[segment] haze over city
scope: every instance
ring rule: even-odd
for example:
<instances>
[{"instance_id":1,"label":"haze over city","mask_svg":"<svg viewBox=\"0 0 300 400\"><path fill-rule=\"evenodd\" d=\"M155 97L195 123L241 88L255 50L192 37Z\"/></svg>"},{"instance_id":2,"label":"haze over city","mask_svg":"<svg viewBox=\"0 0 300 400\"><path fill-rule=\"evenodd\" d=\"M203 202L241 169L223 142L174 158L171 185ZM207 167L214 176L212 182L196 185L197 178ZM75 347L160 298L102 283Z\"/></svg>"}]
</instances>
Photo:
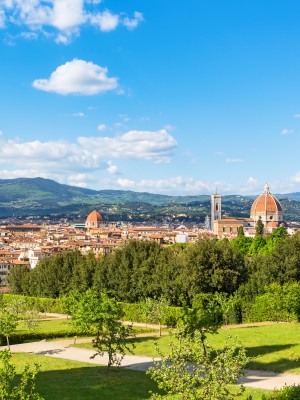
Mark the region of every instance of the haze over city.
<instances>
[{"instance_id":1,"label":"haze over city","mask_svg":"<svg viewBox=\"0 0 300 400\"><path fill-rule=\"evenodd\" d=\"M96 189L124 189L170 194L204 194L214 192L216 188L222 193L258 194L267 180L273 193L299 192L300 172L298 153L300 129L299 72L300 57L299 26L300 4L296 1L204 1L192 0L184 4L168 0L160 1L57 0L45 1L0 0L0 132L0 160L1 178L36 177L52 178L59 182Z\"/></svg>"}]
</instances>

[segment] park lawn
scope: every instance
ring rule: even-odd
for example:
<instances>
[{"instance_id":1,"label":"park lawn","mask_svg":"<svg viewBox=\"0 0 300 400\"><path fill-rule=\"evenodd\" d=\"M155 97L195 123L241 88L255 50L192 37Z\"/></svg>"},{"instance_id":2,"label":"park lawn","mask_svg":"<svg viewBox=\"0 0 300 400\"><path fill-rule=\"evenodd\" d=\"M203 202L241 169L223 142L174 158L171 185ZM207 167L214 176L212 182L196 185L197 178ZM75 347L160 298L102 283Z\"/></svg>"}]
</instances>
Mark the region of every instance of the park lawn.
<instances>
[{"instance_id":1,"label":"park lawn","mask_svg":"<svg viewBox=\"0 0 300 400\"><path fill-rule=\"evenodd\" d=\"M242 327L231 329L221 329L217 334L207 335L208 342L214 348L220 348L228 339L232 343L240 342L246 348L248 356L250 360L246 367L250 369L267 370L278 372L300 373L300 324L293 323L281 324L281 323L256 327ZM155 357L159 356L156 350L156 342L163 354L168 354L170 336L164 336L160 338L146 337L131 339L129 340L135 344L134 354ZM87 343L75 345L79 347L93 349L92 344Z\"/></svg>"},{"instance_id":2,"label":"park lawn","mask_svg":"<svg viewBox=\"0 0 300 400\"><path fill-rule=\"evenodd\" d=\"M33 365L37 362L40 366L40 371L37 376L37 390L45 400L113 400L143 400L150 399L150 391L158 392L157 385L143 372L126 370L121 368L119 370L113 369L111 373L107 374L106 367L98 366L91 364L65 360L47 356L19 353L13 355L13 362L19 371L27 364ZM247 388L245 393L242 398L245 399L251 394L253 400L260 400L262 393L268 393L268 391ZM165 400L176 400L175 396L165 396Z\"/></svg>"},{"instance_id":3,"label":"park lawn","mask_svg":"<svg viewBox=\"0 0 300 400\"><path fill-rule=\"evenodd\" d=\"M248 357L251 358L246 368L264 370L269 370L277 372L300 373L300 324L294 323L277 323L277 324L255 327L249 327L230 329L221 329L217 335L211 335L207 337L213 348L223 344L230 335L233 340L239 340L246 348Z\"/></svg>"},{"instance_id":4,"label":"park lawn","mask_svg":"<svg viewBox=\"0 0 300 400\"><path fill-rule=\"evenodd\" d=\"M50 334L48 333L60 335L61 334L71 335L75 335L76 333L74 329L70 323L70 319L51 319L49 320L38 320L36 329L34 329L33 333L41 334L45 333L46 334ZM26 325L23 321L20 321L17 328L16 333L20 333L21 334L29 332L29 330Z\"/></svg>"}]
</instances>

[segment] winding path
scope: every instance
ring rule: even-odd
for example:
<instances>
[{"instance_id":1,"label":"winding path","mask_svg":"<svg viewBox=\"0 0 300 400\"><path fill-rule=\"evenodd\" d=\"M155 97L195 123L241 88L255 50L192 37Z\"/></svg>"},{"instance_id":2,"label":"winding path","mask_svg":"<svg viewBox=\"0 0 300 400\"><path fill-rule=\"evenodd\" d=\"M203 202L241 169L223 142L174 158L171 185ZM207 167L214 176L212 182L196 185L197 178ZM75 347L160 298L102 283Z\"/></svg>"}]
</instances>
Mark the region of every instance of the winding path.
<instances>
[{"instance_id":1,"label":"winding path","mask_svg":"<svg viewBox=\"0 0 300 400\"><path fill-rule=\"evenodd\" d=\"M97 356L91 359L91 357L94 353L94 351L85 349L70 347L70 340L61 340L56 342L51 342L43 341L31 343L19 344L11 346L11 351L15 353L17 352L38 354L53 357L100 365L106 365L108 361L107 353L102 356ZM246 375L239 380L239 383L243 383L247 387L266 389L270 390L279 389L286 385L300 385L300 374L291 374L275 373L270 371L246 370L245 369ZM146 371L153 363L153 359L150 357L130 355L126 355L122 361L121 367L138 371ZM2 346L0 350L7 348Z\"/></svg>"}]
</instances>

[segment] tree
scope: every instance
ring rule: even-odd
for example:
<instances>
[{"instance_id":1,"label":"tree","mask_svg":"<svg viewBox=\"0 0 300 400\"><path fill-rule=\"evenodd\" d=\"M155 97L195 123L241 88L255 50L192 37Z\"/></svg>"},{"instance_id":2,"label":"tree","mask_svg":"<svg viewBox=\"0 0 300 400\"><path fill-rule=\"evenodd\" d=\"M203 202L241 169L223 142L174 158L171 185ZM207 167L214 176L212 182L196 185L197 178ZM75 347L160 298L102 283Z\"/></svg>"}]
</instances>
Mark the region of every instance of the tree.
<instances>
[{"instance_id":1,"label":"tree","mask_svg":"<svg viewBox=\"0 0 300 400\"><path fill-rule=\"evenodd\" d=\"M196 332L192 339L192 336L181 337L179 342L175 342L173 337L170 341L170 351L167 356L157 349L161 358L161 362L156 362L154 367L150 367L147 372L158 384L159 388L164 390L171 395L179 395L182 400L197 399L212 400L231 400L241 394L244 388L241 386L238 392L232 393L228 385L236 383L239 377L243 374L242 370L247 360L245 354L245 349L232 345L227 345L220 350L214 350L205 342L205 351L203 347L203 342L199 332ZM154 393L151 399L162 399L165 397Z\"/></svg>"},{"instance_id":2,"label":"tree","mask_svg":"<svg viewBox=\"0 0 300 400\"><path fill-rule=\"evenodd\" d=\"M19 320L23 320L27 326L29 330L34 330L37 326L37 321L38 315L37 311L29 309L24 299L17 298L13 296L9 298L9 301L5 301L2 296L1 300L0 321L0 334L6 337L7 346L10 348L9 337L13 334L17 327Z\"/></svg>"},{"instance_id":3,"label":"tree","mask_svg":"<svg viewBox=\"0 0 300 400\"><path fill-rule=\"evenodd\" d=\"M154 299L148 298L144 301L143 306L142 306L147 319L149 321L152 323L159 324L159 336L161 336L161 328L162 324L165 319L168 306L168 301L163 297L158 298L160 299Z\"/></svg>"},{"instance_id":4,"label":"tree","mask_svg":"<svg viewBox=\"0 0 300 400\"><path fill-rule=\"evenodd\" d=\"M238 237L243 236L244 236L244 230L243 226L239 226L238 229Z\"/></svg>"},{"instance_id":5,"label":"tree","mask_svg":"<svg viewBox=\"0 0 300 400\"><path fill-rule=\"evenodd\" d=\"M17 265L10 269L8 277L8 283L10 290L11 293L16 294L21 294L25 292L27 288L26 285L29 275L30 271L28 266L26 265Z\"/></svg>"},{"instance_id":6,"label":"tree","mask_svg":"<svg viewBox=\"0 0 300 400\"><path fill-rule=\"evenodd\" d=\"M16 329L18 324L18 316L8 309L4 309L0 310L0 334L4 336L5 336L7 344L8 349L10 349L10 345L9 338Z\"/></svg>"},{"instance_id":7,"label":"tree","mask_svg":"<svg viewBox=\"0 0 300 400\"><path fill-rule=\"evenodd\" d=\"M18 381L16 381L16 370L15 366L11 364L11 355L10 351L6 350L0 352L0 360L2 365L0 368L0 400L44 400L36 391L35 382L39 367L35 364L34 368L30 371L28 364L24 368Z\"/></svg>"},{"instance_id":8,"label":"tree","mask_svg":"<svg viewBox=\"0 0 300 400\"><path fill-rule=\"evenodd\" d=\"M188 308L185 304L183 307L183 312L178 324L178 338L189 338L193 339L197 336L201 341L204 354L206 355L206 347L205 342L207 333L216 333L222 323L222 313L221 306L217 302L214 295L209 293L210 294L200 294L196 296L193 301L192 308Z\"/></svg>"},{"instance_id":9,"label":"tree","mask_svg":"<svg viewBox=\"0 0 300 400\"><path fill-rule=\"evenodd\" d=\"M228 293L232 293L237 289L240 284L246 280L246 271L244 263L244 257L237 251L231 248L229 241L219 241L215 240L201 239L196 243L186 248L186 251L180 254L181 268L180 277L182 285L182 291L189 304L192 302L193 297L199 293L213 293L217 291Z\"/></svg>"},{"instance_id":10,"label":"tree","mask_svg":"<svg viewBox=\"0 0 300 400\"><path fill-rule=\"evenodd\" d=\"M79 331L84 332L96 333L96 338L92 341L97 352L92 356L103 355L105 351L108 353L108 369L113 365L119 366L125 354L126 350L131 351L131 349L127 343L126 340L132 332L132 326L123 326L120 320L123 315L122 309L115 299L108 297L106 293L99 293L90 289L79 297L74 294L73 301L69 303L72 316L72 322Z\"/></svg>"},{"instance_id":11,"label":"tree","mask_svg":"<svg viewBox=\"0 0 300 400\"><path fill-rule=\"evenodd\" d=\"M258 219L258 222L257 220L255 231L256 229L256 236L261 235L259 236L263 236L264 232L264 225L262 221L260 220L262 219Z\"/></svg>"}]
</instances>

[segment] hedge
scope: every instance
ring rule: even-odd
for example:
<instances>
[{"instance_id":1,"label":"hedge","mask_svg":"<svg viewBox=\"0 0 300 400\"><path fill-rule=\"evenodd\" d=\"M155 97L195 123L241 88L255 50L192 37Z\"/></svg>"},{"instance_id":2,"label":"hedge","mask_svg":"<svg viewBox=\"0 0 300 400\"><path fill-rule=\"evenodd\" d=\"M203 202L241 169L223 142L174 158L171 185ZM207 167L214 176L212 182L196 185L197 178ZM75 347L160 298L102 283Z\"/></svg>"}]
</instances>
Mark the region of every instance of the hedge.
<instances>
[{"instance_id":1,"label":"hedge","mask_svg":"<svg viewBox=\"0 0 300 400\"><path fill-rule=\"evenodd\" d=\"M37 297L33 297L20 295L8 294L4 294L3 297L5 302L9 303L15 299L19 299L24 300L29 309L33 309L39 312L44 313L62 313L62 307L60 299L43 298Z\"/></svg>"}]
</instances>

